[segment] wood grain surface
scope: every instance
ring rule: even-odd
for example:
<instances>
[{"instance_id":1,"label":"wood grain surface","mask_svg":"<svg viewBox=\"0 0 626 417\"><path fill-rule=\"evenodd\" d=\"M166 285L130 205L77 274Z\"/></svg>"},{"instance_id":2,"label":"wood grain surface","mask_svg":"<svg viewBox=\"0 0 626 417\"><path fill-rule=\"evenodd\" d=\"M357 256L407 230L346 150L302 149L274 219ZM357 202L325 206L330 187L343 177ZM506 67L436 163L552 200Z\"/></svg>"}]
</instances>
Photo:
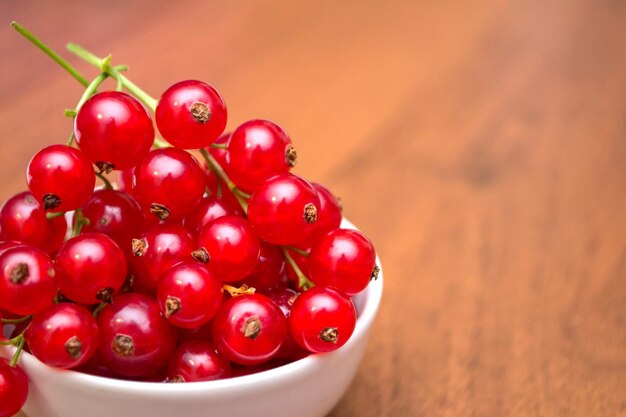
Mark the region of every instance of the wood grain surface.
<instances>
[{"instance_id":1,"label":"wood grain surface","mask_svg":"<svg viewBox=\"0 0 626 417\"><path fill-rule=\"evenodd\" d=\"M155 96L176 80L198 77L215 85L228 101L230 128L252 117L271 118L285 127L299 149L299 174L326 184L343 198L347 216L372 238L384 263L386 284L383 302L360 372L331 417L424 416L625 416L626 408L626 2L616 1L531 1L243 2L145 0L130 2L0 2L0 179L2 200L25 188L23 171L33 152L47 144L65 141L72 127L62 109L74 106L82 91L79 85L8 28L10 20L18 20L60 50L69 39L131 67L130 76ZM91 78L95 71L73 60Z\"/></svg>"}]
</instances>

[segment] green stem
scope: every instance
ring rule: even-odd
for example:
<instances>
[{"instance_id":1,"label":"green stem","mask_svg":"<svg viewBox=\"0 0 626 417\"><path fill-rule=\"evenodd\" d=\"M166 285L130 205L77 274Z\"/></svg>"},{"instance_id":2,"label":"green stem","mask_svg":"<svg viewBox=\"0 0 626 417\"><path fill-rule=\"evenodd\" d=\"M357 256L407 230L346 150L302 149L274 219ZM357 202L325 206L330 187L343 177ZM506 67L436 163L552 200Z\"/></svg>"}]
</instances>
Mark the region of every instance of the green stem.
<instances>
[{"instance_id":1,"label":"green stem","mask_svg":"<svg viewBox=\"0 0 626 417\"><path fill-rule=\"evenodd\" d=\"M306 277L297 264L293 259L285 247L281 247L283 254L285 259L292 268L296 274L298 278L298 285L300 289L306 290L314 287L314 283Z\"/></svg>"},{"instance_id":2,"label":"green stem","mask_svg":"<svg viewBox=\"0 0 626 417\"><path fill-rule=\"evenodd\" d=\"M113 78L141 101L153 112L155 111L158 101L151 96L122 74L121 73L121 67L113 67L109 64L112 57L108 56L102 59L79 45L72 43L68 43L66 47L71 52L80 58L94 66L98 67L101 71L106 73Z\"/></svg>"},{"instance_id":3,"label":"green stem","mask_svg":"<svg viewBox=\"0 0 626 417\"><path fill-rule=\"evenodd\" d=\"M162 148L171 147L171 145L161 138L155 137L153 144L153 147L156 149Z\"/></svg>"},{"instance_id":4,"label":"green stem","mask_svg":"<svg viewBox=\"0 0 626 417\"><path fill-rule=\"evenodd\" d=\"M214 172L216 176L224 182L228 188L233 194L241 206L245 213L247 213L248 203L245 196L247 194L238 189L234 183L230 180L225 172L221 166L210 154L206 149L202 148L199 151L207 163L210 169Z\"/></svg>"},{"instance_id":5,"label":"green stem","mask_svg":"<svg viewBox=\"0 0 626 417\"><path fill-rule=\"evenodd\" d=\"M104 184L105 189L109 190L113 190L114 188L111 183L106 176L101 173L97 172L95 172L95 174Z\"/></svg>"},{"instance_id":6,"label":"green stem","mask_svg":"<svg viewBox=\"0 0 626 417\"><path fill-rule=\"evenodd\" d=\"M80 233L84 225L89 225L89 219L84 217L82 214L82 210L80 209L76 209L74 213L74 216L72 232L72 237L78 236Z\"/></svg>"},{"instance_id":7,"label":"green stem","mask_svg":"<svg viewBox=\"0 0 626 417\"><path fill-rule=\"evenodd\" d=\"M229 145L225 144L221 143L221 144L216 143L212 143L210 146L211 148L218 149L227 149L227 146Z\"/></svg>"},{"instance_id":8,"label":"green stem","mask_svg":"<svg viewBox=\"0 0 626 417\"><path fill-rule=\"evenodd\" d=\"M23 333L17 337L21 336L21 338L18 343L17 348L9 364L12 367L16 367L18 362L25 343L25 339Z\"/></svg>"},{"instance_id":9,"label":"green stem","mask_svg":"<svg viewBox=\"0 0 626 417\"><path fill-rule=\"evenodd\" d=\"M65 212L60 212L52 213L48 212L47 214L46 212L46 218L49 220L51 220L55 218L61 217L65 215Z\"/></svg>"},{"instance_id":10,"label":"green stem","mask_svg":"<svg viewBox=\"0 0 626 417\"><path fill-rule=\"evenodd\" d=\"M108 305L106 302L101 302L94 310L92 313L93 317L97 318L98 315L102 309Z\"/></svg>"},{"instance_id":11,"label":"green stem","mask_svg":"<svg viewBox=\"0 0 626 417\"><path fill-rule=\"evenodd\" d=\"M22 323L32 318L32 315L28 315L17 319L8 319L2 318L1 321L2 324L17 324Z\"/></svg>"},{"instance_id":12,"label":"green stem","mask_svg":"<svg viewBox=\"0 0 626 417\"><path fill-rule=\"evenodd\" d=\"M285 248L293 252L297 253L302 256L307 257L309 256L309 253L307 251L297 248L293 246L285 246Z\"/></svg>"},{"instance_id":13,"label":"green stem","mask_svg":"<svg viewBox=\"0 0 626 417\"><path fill-rule=\"evenodd\" d=\"M96 77L87 87L83 93L76 107L75 111L78 112L84 103L96 92L98 87L109 75L109 74L103 72Z\"/></svg>"},{"instance_id":14,"label":"green stem","mask_svg":"<svg viewBox=\"0 0 626 417\"><path fill-rule=\"evenodd\" d=\"M15 30L31 42L52 59L69 73L73 77L85 87L89 85L89 81L85 78L71 65L64 59L30 32L18 23L14 21L10 24Z\"/></svg>"}]
</instances>

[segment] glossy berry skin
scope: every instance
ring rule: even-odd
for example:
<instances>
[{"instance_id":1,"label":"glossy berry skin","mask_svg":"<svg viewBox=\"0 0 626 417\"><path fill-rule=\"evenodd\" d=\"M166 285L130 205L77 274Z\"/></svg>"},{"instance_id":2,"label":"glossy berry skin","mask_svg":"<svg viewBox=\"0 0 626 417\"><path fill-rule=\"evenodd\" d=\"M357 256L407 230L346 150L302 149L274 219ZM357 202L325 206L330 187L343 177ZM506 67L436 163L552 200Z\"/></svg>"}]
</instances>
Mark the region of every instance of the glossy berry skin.
<instances>
[{"instance_id":1,"label":"glossy berry skin","mask_svg":"<svg viewBox=\"0 0 626 417\"><path fill-rule=\"evenodd\" d=\"M24 246L24 244L20 242L16 241L8 240L10 241L0 241L0 255L5 252L5 251L14 247L20 246Z\"/></svg>"},{"instance_id":2,"label":"glossy berry skin","mask_svg":"<svg viewBox=\"0 0 626 417\"><path fill-rule=\"evenodd\" d=\"M204 341L195 340L182 343L173 356L170 362L168 373L168 380L174 382L194 382L215 380L229 377L231 371L229 362L221 358L215 351L212 345Z\"/></svg>"},{"instance_id":3,"label":"glossy berry skin","mask_svg":"<svg viewBox=\"0 0 626 417\"><path fill-rule=\"evenodd\" d=\"M279 247L262 241L261 244L259 258L257 263L252 272L245 278L244 282L248 285L257 289L258 291L274 287L286 287L288 283L286 272L286 263L282 251Z\"/></svg>"},{"instance_id":4,"label":"glossy berry skin","mask_svg":"<svg viewBox=\"0 0 626 417\"><path fill-rule=\"evenodd\" d=\"M125 192L120 191L103 189L94 192L82 209L82 215L89 220L89 224L83 226L82 233L95 232L104 234L114 240L127 256L132 256L132 239L144 232L144 217L139 204L135 199Z\"/></svg>"},{"instance_id":5,"label":"glossy berry skin","mask_svg":"<svg viewBox=\"0 0 626 417\"><path fill-rule=\"evenodd\" d=\"M85 154L96 166L112 169L127 169L135 166L148 154L154 139L154 129L149 114L139 101L125 92L113 91L104 91L94 95L83 104L75 118L74 129L77 144Z\"/></svg>"},{"instance_id":6,"label":"glossy berry skin","mask_svg":"<svg viewBox=\"0 0 626 417\"><path fill-rule=\"evenodd\" d=\"M244 365L254 365L267 361L276 355L287 336L287 326L285 317L279 307L274 304L268 297L260 294L242 295L230 299L223 304L213 321L212 335L215 346L220 354L225 358L233 362Z\"/></svg>"},{"instance_id":7,"label":"glossy berry skin","mask_svg":"<svg viewBox=\"0 0 626 417\"><path fill-rule=\"evenodd\" d=\"M67 228L67 224L64 216L57 217L53 219L46 219L46 213L41 206L30 192L26 191L15 195L6 201L0 209L0 239L5 240L13 240L22 242L25 244L37 247L49 253L53 253L60 247L64 240Z\"/></svg>"},{"instance_id":8,"label":"glossy berry skin","mask_svg":"<svg viewBox=\"0 0 626 417\"><path fill-rule=\"evenodd\" d=\"M293 245L308 239L315 231L320 203L317 193L311 184L302 178L292 174L287 174L271 177L260 184L250 197L248 209L248 217L250 223L261 239L277 245Z\"/></svg>"},{"instance_id":9,"label":"glossy berry skin","mask_svg":"<svg viewBox=\"0 0 626 417\"><path fill-rule=\"evenodd\" d=\"M186 228L196 234L200 233L201 230L214 220L225 215L234 215L239 217L243 217L243 212L241 208L237 203L233 204L222 198L220 198L215 195L211 195L204 197L196 209L184 218L183 224Z\"/></svg>"},{"instance_id":10,"label":"glossy berry skin","mask_svg":"<svg viewBox=\"0 0 626 417\"><path fill-rule=\"evenodd\" d=\"M68 303L59 303L51 306L33 317L31 324L25 334L31 353L41 361L51 366L68 369L77 367L87 362L95 354L98 344L98 327L95 319L89 310L79 305Z\"/></svg>"},{"instance_id":11,"label":"glossy berry skin","mask_svg":"<svg viewBox=\"0 0 626 417\"><path fill-rule=\"evenodd\" d=\"M338 289L351 296L363 291L373 277L376 257L374 247L367 237L358 231L347 229L337 229L330 232L318 240L311 249L309 259L309 266L310 278L316 285L325 286L331 286Z\"/></svg>"},{"instance_id":12,"label":"glossy berry skin","mask_svg":"<svg viewBox=\"0 0 626 417\"><path fill-rule=\"evenodd\" d=\"M38 313L52 304L57 291L56 285L54 281L54 269L49 256L43 250L29 246L17 246L6 250L0 256L0 309L23 316Z\"/></svg>"},{"instance_id":13,"label":"glossy berry skin","mask_svg":"<svg viewBox=\"0 0 626 417\"><path fill-rule=\"evenodd\" d=\"M252 120L242 124L232 132L228 145L228 159L227 172L231 180L236 183L238 187L249 192L253 191L262 181L271 176L287 173L295 164L295 150L287 133L279 126L269 120Z\"/></svg>"},{"instance_id":14,"label":"glossy berry skin","mask_svg":"<svg viewBox=\"0 0 626 417\"><path fill-rule=\"evenodd\" d=\"M134 197L135 199L134 183L133 185L134 177L134 173L135 167L130 168L119 171L117 178L115 182L116 188L117 190L122 191Z\"/></svg>"},{"instance_id":15,"label":"glossy berry skin","mask_svg":"<svg viewBox=\"0 0 626 417\"><path fill-rule=\"evenodd\" d=\"M226 105L217 90L202 81L192 80L185 80L177 83L169 87L162 96L156 108L155 117L158 129L164 139L177 148L188 149L197 149L207 146L221 135L226 125L227 115Z\"/></svg>"},{"instance_id":16,"label":"glossy berry skin","mask_svg":"<svg viewBox=\"0 0 626 417\"><path fill-rule=\"evenodd\" d=\"M202 169L194 157L185 151L174 148L163 148L151 151L148 155L136 168L134 181L136 197L145 210L150 210L162 220L169 218L174 219L181 219L198 205L203 196L205 189L205 176ZM154 211L155 205L162 206L166 211Z\"/></svg>"},{"instance_id":17,"label":"glossy berry skin","mask_svg":"<svg viewBox=\"0 0 626 417\"><path fill-rule=\"evenodd\" d=\"M176 264L164 274L157 287L157 300L163 316L171 323L177 326L190 329L199 327L209 322L217 312L222 302L223 295L222 282L212 273L203 266L196 262L190 261Z\"/></svg>"},{"instance_id":18,"label":"glossy berry skin","mask_svg":"<svg viewBox=\"0 0 626 417\"><path fill-rule=\"evenodd\" d=\"M247 221L243 218L231 215L226 215L216 219L202 229L198 238L198 247L208 254L207 267L212 271L222 280L226 282L233 282L244 278L253 271L258 261L260 250L260 240Z\"/></svg>"},{"instance_id":19,"label":"glossy berry skin","mask_svg":"<svg viewBox=\"0 0 626 417\"><path fill-rule=\"evenodd\" d=\"M127 266L123 251L119 247L112 239L102 233L84 233L66 241L55 258L56 279L60 291L71 300L83 304L94 304L103 301L109 301L113 294L121 288L124 283L127 272Z\"/></svg>"},{"instance_id":20,"label":"glossy berry skin","mask_svg":"<svg viewBox=\"0 0 626 417\"><path fill-rule=\"evenodd\" d=\"M51 145L39 151L30 161L27 168L27 181L29 189L35 198L43 207L46 211L55 212L61 212L73 210L82 206L86 202L93 191L95 184L95 177L92 164L82 151L65 145Z\"/></svg>"},{"instance_id":21,"label":"glossy berry skin","mask_svg":"<svg viewBox=\"0 0 626 417\"><path fill-rule=\"evenodd\" d=\"M163 274L170 268L177 263L185 260L192 261L191 254L197 247L191 234L183 227L179 225L165 223L156 225L151 228L142 236L138 240L132 261L132 269L136 277L141 283L149 288L155 289Z\"/></svg>"},{"instance_id":22,"label":"glossy berry skin","mask_svg":"<svg viewBox=\"0 0 626 417\"><path fill-rule=\"evenodd\" d=\"M304 245L309 246L320 237L331 231L339 228L342 220L342 211L341 206L337 198L325 187L316 183L311 183L317 192L320 201L319 214L316 229L312 236L308 238Z\"/></svg>"},{"instance_id":23,"label":"glossy berry skin","mask_svg":"<svg viewBox=\"0 0 626 417\"><path fill-rule=\"evenodd\" d=\"M265 290L264 293L266 295L280 308L287 319L289 318L293 304L299 295L299 293L289 288L283 287L276 287ZM306 350L297 344L289 332L288 336L275 357L280 358L287 359L292 361L300 359L307 356L310 352Z\"/></svg>"},{"instance_id":24,"label":"glossy berry skin","mask_svg":"<svg viewBox=\"0 0 626 417\"><path fill-rule=\"evenodd\" d=\"M7 358L0 357L0 417L12 417L18 413L25 403L28 395L28 379L25 373L19 366L11 367Z\"/></svg>"},{"instance_id":25,"label":"glossy berry skin","mask_svg":"<svg viewBox=\"0 0 626 417\"><path fill-rule=\"evenodd\" d=\"M288 321L291 334L298 345L311 352L327 352L335 350L344 345L353 333L356 323L356 311L351 301L346 295L335 289L317 286L300 294L293 303Z\"/></svg>"},{"instance_id":26,"label":"glossy berry skin","mask_svg":"<svg viewBox=\"0 0 626 417\"><path fill-rule=\"evenodd\" d=\"M131 377L149 376L163 368L174 351L177 343L177 334L175 328L162 317L156 301L150 297L142 294L123 294L116 298L112 304L103 308L98 317L98 324L100 331L98 354L103 362L109 369L122 376Z\"/></svg>"}]
</instances>

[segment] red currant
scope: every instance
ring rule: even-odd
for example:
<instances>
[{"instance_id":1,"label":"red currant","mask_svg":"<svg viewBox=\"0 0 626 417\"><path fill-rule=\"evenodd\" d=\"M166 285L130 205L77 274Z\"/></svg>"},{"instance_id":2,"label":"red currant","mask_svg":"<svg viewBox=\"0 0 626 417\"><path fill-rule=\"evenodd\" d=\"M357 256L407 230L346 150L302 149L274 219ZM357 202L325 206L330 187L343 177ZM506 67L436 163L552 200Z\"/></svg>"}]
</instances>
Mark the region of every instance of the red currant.
<instances>
[{"instance_id":1,"label":"red currant","mask_svg":"<svg viewBox=\"0 0 626 417\"><path fill-rule=\"evenodd\" d=\"M73 301L83 304L94 304L102 301L109 302L114 293L121 288L124 283L127 272L127 267L123 251L119 247L112 239L105 235L98 233L85 233L72 238L66 241L59 251L55 260L57 284L62 293Z\"/></svg>"},{"instance_id":2,"label":"red currant","mask_svg":"<svg viewBox=\"0 0 626 417\"><path fill-rule=\"evenodd\" d=\"M161 311L169 322L177 326L192 329L207 323L217 312L222 302L222 282L205 268L196 262L181 262L169 269L163 276L158 285L157 298Z\"/></svg>"},{"instance_id":3,"label":"red currant","mask_svg":"<svg viewBox=\"0 0 626 417\"><path fill-rule=\"evenodd\" d=\"M53 304L45 310L35 315L25 335L32 354L36 356L39 360L51 366L63 368L74 368L87 362L95 352L98 345L98 327L95 319L87 309L79 305L67 303Z\"/></svg>"},{"instance_id":4,"label":"red currant","mask_svg":"<svg viewBox=\"0 0 626 417\"><path fill-rule=\"evenodd\" d=\"M169 366L168 381L173 382L188 382L207 381L221 379L230 376L230 364L219 356L211 344L203 341L196 340L183 343L174 354Z\"/></svg>"},{"instance_id":5,"label":"red currant","mask_svg":"<svg viewBox=\"0 0 626 417\"><path fill-rule=\"evenodd\" d=\"M366 288L371 279L376 277L378 273L375 263L376 257L374 248L368 238L358 231L346 229L336 229L317 240L311 249L309 259L309 270L311 279L316 285L336 287L351 296L360 292Z\"/></svg>"},{"instance_id":6,"label":"red currant","mask_svg":"<svg viewBox=\"0 0 626 417\"><path fill-rule=\"evenodd\" d=\"M170 217L174 219L181 219L198 205L203 196L205 189L205 175L202 169L194 157L185 151L174 148L164 148L151 151L145 159L136 167L134 180L135 190L135 195L144 208L149 210L162 220Z\"/></svg>"},{"instance_id":7,"label":"red currant","mask_svg":"<svg viewBox=\"0 0 626 417\"><path fill-rule=\"evenodd\" d=\"M157 126L164 139L176 147L186 149L198 149L206 146L213 142L224 130L227 118L226 106L222 98L214 88L204 82L193 80L179 82L169 87L160 99L155 112Z\"/></svg>"},{"instance_id":8,"label":"red currant","mask_svg":"<svg viewBox=\"0 0 626 417\"><path fill-rule=\"evenodd\" d=\"M339 291L331 288L323 287L314 287L299 295L293 303L288 322L292 337L302 347L312 352L326 352L335 350L344 345L353 333L356 322L356 311L350 299Z\"/></svg>"},{"instance_id":9,"label":"red currant","mask_svg":"<svg viewBox=\"0 0 626 417\"><path fill-rule=\"evenodd\" d=\"M192 261L191 254L196 248L195 241L189 232L183 226L172 224L160 224L152 227L139 239L133 240L133 252L132 269L137 280L147 287L152 289L156 288L158 283L165 272L175 264L184 260Z\"/></svg>"},{"instance_id":10,"label":"red currant","mask_svg":"<svg viewBox=\"0 0 626 417\"><path fill-rule=\"evenodd\" d=\"M264 294L266 295L280 308L287 319L289 318L293 304L298 296L299 293L289 288L283 287L276 287L265 290ZM307 356L309 352L296 343L289 332L288 336L275 357L295 361Z\"/></svg>"},{"instance_id":11,"label":"red currant","mask_svg":"<svg viewBox=\"0 0 626 417\"><path fill-rule=\"evenodd\" d=\"M82 215L89 220L89 224L83 226L82 232L98 232L106 235L113 239L124 252L128 256L132 255L132 239L144 232L144 218L141 208L135 199L125 192L105 189L94 192L90 198L82 209Z\"/></svg>"},{"instance_id":12,"label":"red currant","mask_svg":"<svg viewBox=\"0 0 626 417\"><path fill-rule=\"evenodd\" d=\"M15 195L5 202L0 211L0 238L6 240L15 240L40 248L49 253L55 252L62 245L67 229L67 224L64 216L56 217L50 220L46 218L46 213L30 192L23 192Z\"/></svg>"},{"instance_id":13,"label":"red currant","mask_svg":"<svg viewBox=\"0 0 626 417\"><path fill-rule=\"evenodd\" d=\"M25 245L24 244L20 242L16 241L0 241L0 255L5 252L5 251L14 247L21 246Z\"/></svg>"},{"instance_id":14,"label":"red currant","mask_svg":"<svg viewBox=\"0 0 626 417\"><path fill-rule=\"evenodd\" d=\"M264 181L253 193L249 201L248 212L249 221L259 237L268 242L279 245L289 245L296 244L305 240L315 232L320 202L316 192L312 185L302 178L292 174L285 174L272 177Z\"/></svg>"},{"instance_id":15,"label":"red currant","mask_svg":"<svg viewBox=\"0 0 626 417\"><path fill-rule=\"evenodd\" d=\"M28 394L28 378L22 369L19 366L11 367L8 359L0 357L0 417L11 417L17 414L25 404Z\"/></svg>"},{"instance_id":16,"label":"red currant","mask_svg":"<svg viewBox=\"0 0 626 417\"><path fill-rule=\"evenodd\" d=\"M253 365L268 361L277 353L287 336L286 319L279 307L274 304L268 297L260 294L235 296L223 304L213 321L213 341L219 353L225 358L233 362L246 365Z\"/></svg>"},{"instance_id":17,"label":"red currant","mask_svg":"<svg viewBox=\"0 0 626 417\"><path fill-rule=\"evenodd\" d=\"M116 91L106 91L95 94L83 104L75 118L74 129L77 144L89 159L102 170L108 172L113 169L124 169L136 166L148 153L154 140L154 131L151 118L146 110L139 101L127 93Z\"/></svg>"},{"instance_id":18,"label":"red currant","mask_svg":"<svg viewBox=\"0 0 626 417\"><path fill-rule=\"evenodd\" d=\"M287 173L296 163L296 153L289 137L284 130L274 123L267 120L252 120L242 124L232 132L228 145L228 158L227 171L231 180L244 190L252 191L264 180L270 176Z\"/></svg>"},{"instance_id":19,"label":"red currant","mask_svg":"<svg viewBox=\"0 0 626 417\"><path fill-rule=\"evenodd\" d=\"M195 210L185 217L183 224L187 229L197 234L212 221L220 217L227 215L243 216L243 212L238 204L235 205L222 198L220 198L215 195L211 195L203 198L201 202Z\"/></svg>"},{"instance_id":20,"label":"red currant","mask_svg":"<svg viewBox=\"0 0 626 417\"><path fill-rule=\"evenodd\" d=\"M130 168L119 171L116 182L117 188L120 191L126 192L128 194L136 198L133 181L134 181L134 175L135 167Z\"/></svg>"},{"instance_id":21,"label":"red currant","mask_svg":"<svg viewBox=\"0 0 626 417\"><path fill-rule=\"evenodd\" d=\"M57 291L56 285L53 279L54 271L52 263L48 255L40 249L28 246L18 246L5 250L0 256L0 270L2 274L0 278L0 308L19 315L29 315L37 313L52 304Z\"/></svg>"},{"instance_id":22,"label":"red currant","mask_svg":"<svg viewBox=\"0 0 626 417\"><path fill-rule=\"evenodd\" d=\"M114 300L113 304L104 307L98 317L98 325L100 330L99 347L99 355L106 366L117 374L127 377L136 377L152 375L164 367L175 350L177 342L177 334L175 328L162 317L156 301L146 295L129 293L121 295Z\"/></svg>"},{"instance_id":23,"label":"red currant","mask_svg":"<svg viewBox=\"0 0 626 417\"><path fill-rule=\"evenodd\" d=\"M260 249L259 259L253 271L249 274L245 280L246 284L259 290L262 290L273 287L286 287L288 283L286 272L286 265L282 251L278 246L272 245L262 241Z\"/></svg>"},{"instance_id":24,"label":"red currant","mask_svg":"<svg viewBox=\"0 0 626 417\"><path fill-rule=\"evenodd\" d=\"M204 262L208 262L208 268L216 274L222 281L233 282L245 278L255 267L258 261L260 249L260 241L246 220L240 217L227 215L216 219L202 229L198 238L198 245L200 249L194 252L194 259Z\"/></svg>"},{"instance_id":25,"label":"red currant","mask_svg":"<svg viewBox=\"0 0 626 417\"><path fill-rule=\"evenodd\" d=\"M316 230L313 234L307 241L307 246L310 246L316 239L330 231L334 230L340 227L342 216L342 208L337 198L325 187L316 183L312 183L313 187L316 189L320 202L317 225Z\"/></svg>"},{"instance_id":26,"label":"red currant","mask_svg":"<svg viewBox=\"0 0 626 417\"><path fill-rule=\"evenodd\" d=\"M95 184L95 177L92 165L86 156L80 150L64 145L53 145L40 150L31 160L27 168L27 180L28 186L33 195L42 205L45 210L55 212L69 211L81 207L87 200L93 191Z\"/></svg>"}]
</instances>

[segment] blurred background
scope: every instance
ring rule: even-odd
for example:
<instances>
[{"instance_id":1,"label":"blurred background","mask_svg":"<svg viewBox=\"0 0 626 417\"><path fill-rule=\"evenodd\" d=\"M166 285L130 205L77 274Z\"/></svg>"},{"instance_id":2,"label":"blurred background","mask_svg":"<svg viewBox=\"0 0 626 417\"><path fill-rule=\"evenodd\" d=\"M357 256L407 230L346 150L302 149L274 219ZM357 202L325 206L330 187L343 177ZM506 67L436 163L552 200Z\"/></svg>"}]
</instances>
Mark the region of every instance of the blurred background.
<instances>
[{"instance_id":1,"label":"blurred background","mask_svg":"<svg viewBox=\"0 0 626 417\"><path fill-rule=\"evenodd\" d=\"M0 1L0 199L25 189L24 172L28 160L42 146L67 140L72 124L62 111L75 106L83 88L8 26L15 19L61 52L91 80L97 72L64 52L65 42L74 41L102 56L113 53L113 63L130 65L128 76L156 97L175 81L197 77L217 87L228 104L230 129L251 118L270 118L285 128L298 148L297 173L326 185L343 199L345 212L375 243L385 270L385 295L360 373L332 416L626 416L626 10L625 1L477 1L295 2L273 1L82 1Z\"/></svg>"}]
</instances>

